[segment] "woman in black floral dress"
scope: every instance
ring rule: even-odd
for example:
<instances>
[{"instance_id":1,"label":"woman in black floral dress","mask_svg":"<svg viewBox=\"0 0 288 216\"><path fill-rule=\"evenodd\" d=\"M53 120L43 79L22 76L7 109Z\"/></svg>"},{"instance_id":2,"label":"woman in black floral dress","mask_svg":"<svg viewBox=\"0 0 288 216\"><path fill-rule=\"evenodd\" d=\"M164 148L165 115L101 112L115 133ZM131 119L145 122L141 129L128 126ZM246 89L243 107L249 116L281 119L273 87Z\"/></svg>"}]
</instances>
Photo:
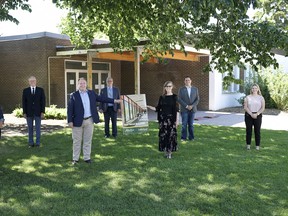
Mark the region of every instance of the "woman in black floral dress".
<instances>
[{"instance_id":1,"label":"woman in black floral dress","mask_svg":"<svg viewBox=\"0 0 288 216\"><path fill-rule=\"evenodd\" d=\"M163 93L159 98L158 104L156 107L148 106L147 107L152 110L156 111L158 115L157 114L159 125L159 151L165 151L165 156L171 160L172 152L177 150L177 137L178 115L178 111L177 95L173 94L172 90L173 88L173 83L170 81L166 81L164 84L163 89Z\"/></svg>"}]
</instances>

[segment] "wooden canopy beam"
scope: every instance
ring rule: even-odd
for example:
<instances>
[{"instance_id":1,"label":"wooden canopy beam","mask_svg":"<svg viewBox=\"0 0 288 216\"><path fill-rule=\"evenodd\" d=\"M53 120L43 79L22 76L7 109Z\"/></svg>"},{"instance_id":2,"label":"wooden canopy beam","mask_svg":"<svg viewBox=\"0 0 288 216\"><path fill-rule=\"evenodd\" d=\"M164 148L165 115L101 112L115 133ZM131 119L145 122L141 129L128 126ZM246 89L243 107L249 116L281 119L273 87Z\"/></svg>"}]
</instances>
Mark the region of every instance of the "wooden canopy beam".
<instances>
[{"instance_id":1,"label":"wooden canopy beam","mask_svg":"<svg viewBox=\"0 0 288 216\"><path fill-rule=\"evenodd\" d=\"M197 53L187 52L187 55L181 51L175 50L174 49L174 53L173 57L172 54L159 55L151 58L147 61L145 62L152 63L156 63L158 62L157 58L172 59L178 60L193 61L199 61L199 56ZM135 58L134 55L136 54L132 51L125 51L121 53L107 52L93 52L96 54L92 57L96 58L103 59L117 60L124 61L129 61L134 62ZM140 57L140 61L143 61L143 57L141 55Z\"/></svg>"}]
</instances>

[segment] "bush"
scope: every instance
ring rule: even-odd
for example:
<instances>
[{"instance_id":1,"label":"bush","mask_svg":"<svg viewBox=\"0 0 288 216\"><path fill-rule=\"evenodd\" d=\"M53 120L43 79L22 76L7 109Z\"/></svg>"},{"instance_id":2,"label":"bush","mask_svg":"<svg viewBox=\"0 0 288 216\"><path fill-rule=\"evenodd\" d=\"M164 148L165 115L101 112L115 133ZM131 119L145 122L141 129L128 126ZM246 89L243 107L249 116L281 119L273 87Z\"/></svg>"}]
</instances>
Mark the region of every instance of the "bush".
<instances>
[{"instance_id":1,"label":"bush","mask_svg":"<svg viewBox=\"0 0 288 216\"><path fill-rule=\"evenodd\" d=\"M17 117L19 117L17 118L23 117L23 111L21 107L19 106L13 110L12 114Z\"/></svg>"},{"instance_id":2,"label":"bush","mask_svg":"<svg viewBox=\"0 0 288 216\"><path fill-rule=\"evenodd\" d=\"M68 118L67 117L67 109L65 108L57 108L56 109L57 105L50 105L50 107L46 107L45 110L45 119L56 119L60 120Z\"/></svg>"},{"instance_id":3,"label":"bush","mask_svg":"<svg viewBox=\"0 0 288 216\"><path fill-rule=\"evenodd\" d=\"M57 105L50 105L50 107L46 107L45 110L45 119L55 119L62 120L67 118L67 109L65 108L57 108L56 109ZM14 109L12 113L17 117L23 117L23 109L20 107L18 107Z\"/></svg>"},{"instance_id":4,"label":"bush","mask_svg":"<svg viewBox=\"0 0 288 216\"><path fill-rule=\"evenodd\" d=\"M269 93L270 98L269 99L270 105L278 109L287 111L288 109L288 84L287 86L288 80L288 74L280 71L281 70L278 70L274 71L270 68L266 70L261 72L260 75L265 81L267 90Z\"/></svg>"},{"instance_id":5,"label":"bush","mask_svg":"<svg viewBox=\"0 0 288 216\"><path fill-rule=\"evenodd\" d=\"M50 107L46 107L45 110L45 119L52 119L63 120L67 119L67 109L65 108L57 108L56 109L57 105L50 105ZM19 107L15 108L12 113L13 113L14 116L19 117L17 118L23 117L23 109L22 109L19 104ZM99 116L100 122L104 122L104 117L103 113L99 113Z\"/></svg>"},{"instance_id":6,"label":"bush","mask_svg":"<svg viewBox=\"0 0 288 216\"><path fill-rule=\"evenodd\" d=\"M283 72L280 70L275 70L272 68L268 68L263 70L258 73L253 73L253 74L249 76L248 80L245 81L244 87L244 91L245 95L249 95L250 94L250 90L253 83L257 83L259 86L261 90L261 92L265 100L265 107L268 108L274 108L286 111L288 110L288 74ZM244 96L236 100L243 105L245 96Z\"/></svg>"}]
</instances>

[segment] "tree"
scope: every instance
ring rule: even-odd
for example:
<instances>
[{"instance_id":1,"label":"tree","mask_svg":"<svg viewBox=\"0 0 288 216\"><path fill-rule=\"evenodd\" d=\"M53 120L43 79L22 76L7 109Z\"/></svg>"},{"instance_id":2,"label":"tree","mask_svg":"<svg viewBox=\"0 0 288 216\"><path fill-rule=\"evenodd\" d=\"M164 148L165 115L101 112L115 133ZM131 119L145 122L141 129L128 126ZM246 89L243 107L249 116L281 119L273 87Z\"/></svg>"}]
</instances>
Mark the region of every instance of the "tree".
<instances>
[{"instance_id":1,"label":"tree","mask_svg":"<svg viewBox=\"0 0 288 216\"><path fill-rule=\"evenodd\" d=\"M278 1L272 0L260 0L261 7L258 10L255 14L255 18L262 20L271 21L269 22L275 23L280 26L287 31L288 29L288 0L276 0Z\"/></svg>"},{"instance_id":2,"label":"tree","mask_svg":"<svg viewBox=\"0 0 288 216\"><path fill-rule=\"evenodd\" d=\"M19 24L19 21L15 18L9 13L12 10L16 10L20 8L20 9L25 10L29 12L31 12L32 11L30 5L26 3L30 0L0 0L0 21L8 21L15 22L13 23Z\"/></svg>"},{"instance_id":3,"label":"tree","mask_svg":"<svg viewBox=\"0 0 288 216\"><path fill-rule=\"evenodd\" d=\"M235 81L232 73L234 64L243 68L245 63L249 63L256 71L260 65L266 67L270 65L278 66L271 49L275 48L284 49L288 55L288 41L287 30L278 22L273 22L270 20L252 20L247 16L247 12L250 7L254 9L262 9L263 4L256 0L120 0L53 0L57 5L70 11L62 27L64 33L69 35L72 41L75 45L89 47L94 36L97 32L101 32L105 34L109 37L111 45L117 52L126 49L131 49L139 44L140 39L147 39L144 48L147 55L155 55L167 52L171 53L178 44L184 52L185 43L191 44L197 49L210 49L212 60L205 70L209 71L212 70L212 66L220 72L228 72L228 76L224 80L224 82ZM262 13L267 13L264 9ZM280 0L273 0L276 2Z\"/></svg>"}]
</instances>

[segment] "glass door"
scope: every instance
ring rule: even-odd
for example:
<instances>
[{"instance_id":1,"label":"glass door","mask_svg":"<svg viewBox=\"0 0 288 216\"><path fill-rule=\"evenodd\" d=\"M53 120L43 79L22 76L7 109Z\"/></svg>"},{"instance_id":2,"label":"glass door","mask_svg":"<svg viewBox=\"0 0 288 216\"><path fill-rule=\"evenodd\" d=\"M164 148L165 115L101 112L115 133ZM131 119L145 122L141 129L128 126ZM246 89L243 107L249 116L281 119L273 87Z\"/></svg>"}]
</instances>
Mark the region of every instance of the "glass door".
<instances>
[{"instance_id":1,"label":"glass door","mask_svg":"<svg viewBox=\"0 0 288 216\"><path fill-rule=\"evenodd\" d=\"M66 75L66 99L65 103L67 107L70 96L71 93L74 92L77 87L76 73L74 72L67 72Z\"/></svg>"},{"instance_id":2,"label":"glass door","mask_svg":"<svg viewBox=\"0 0 288 216\"><path fill-rule=\"evenodd\" d=\"M65 102L66 106L67 106L70 96L71 93L77 90L77 87L78 79L82 77L86 79L87 81L87 72L79 71L70 71L66 72L66 100ZM109 74L109 72L97 71L93 71L92 76L92 89L96 92L94 93L100 94L101 89L105 87L106 85L106 80Z\"/></svg>"}]
</instances>

